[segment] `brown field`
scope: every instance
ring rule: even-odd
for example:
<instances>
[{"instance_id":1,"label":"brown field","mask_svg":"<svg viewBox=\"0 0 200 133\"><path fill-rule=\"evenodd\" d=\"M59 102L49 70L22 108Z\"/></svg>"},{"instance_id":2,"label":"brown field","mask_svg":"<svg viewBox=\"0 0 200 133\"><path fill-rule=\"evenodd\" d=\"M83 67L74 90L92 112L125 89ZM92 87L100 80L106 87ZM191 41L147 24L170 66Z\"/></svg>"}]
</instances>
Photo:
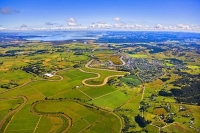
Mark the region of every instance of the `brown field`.
<instances>
[{"instance_id":1,"label":"brown field","mask_svg":"<svg viewBox=\"0 0 200 133\"><path fill-rule=\"evenodd\" d=\"M158 115L163 114L167 114L167 111L163 108L156 108L153 110L153 114L157 114Z\"/></svg>"}]
</instances>

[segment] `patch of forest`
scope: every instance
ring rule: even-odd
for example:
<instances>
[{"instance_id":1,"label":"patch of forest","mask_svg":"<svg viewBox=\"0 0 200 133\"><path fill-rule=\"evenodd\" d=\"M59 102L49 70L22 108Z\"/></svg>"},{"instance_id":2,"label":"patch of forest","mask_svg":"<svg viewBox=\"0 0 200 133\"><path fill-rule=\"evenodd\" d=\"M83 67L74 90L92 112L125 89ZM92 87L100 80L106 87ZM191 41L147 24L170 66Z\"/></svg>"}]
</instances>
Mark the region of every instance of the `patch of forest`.
<instances>
[{"instance_id":1,"label":"patch of forest","mask_svg":"<svg viewBox=\"0 0 200 133\"><path fill-rule=\"evenodd\" d=\"M37 63L26 66L22 68L22 70L28 73L33 73L37 75L41 75L43 73L47 71L45 70L44 66L42 66L40 62L37 62Z\"/></svg>"},{"instance_id":2,"label":"patch of forest","mask_svg":"<svg viewBox=\"0 0 200 133\"><path fill-rule=\"evenodd\" d=\"M191 73L176 71L178 72L174 72L174 73L179 75L181 78L175 81L174 81L170 83L175 85L173 86L179 86L180 87L184 85L188 85L196 83L200 78L200 74L195 75L189 74Z\"/></svg>"},{"instance_id":3,"label":"patch of forest","mask_svg":"<svg viewBox=\"0 0 200 133\"><path fill-rule=\"evenodd\" d=\"M180 102L184 103L188 103L189 104L194 103L200 105L200 81L198 81L194 83L186 86L182 86L181 89L171 89L171 91L175 97L175 99L178 101L176 102L182 103Z\"/></svg>"}]
</instances>

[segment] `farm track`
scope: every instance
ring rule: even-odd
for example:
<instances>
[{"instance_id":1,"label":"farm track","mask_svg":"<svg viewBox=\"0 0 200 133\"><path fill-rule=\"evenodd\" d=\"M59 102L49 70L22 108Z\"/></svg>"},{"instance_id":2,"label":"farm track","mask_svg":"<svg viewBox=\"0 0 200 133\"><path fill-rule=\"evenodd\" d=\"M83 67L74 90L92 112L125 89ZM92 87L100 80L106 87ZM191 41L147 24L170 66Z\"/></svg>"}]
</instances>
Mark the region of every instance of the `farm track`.
<instances>
[{"instance_id":1,"label":"farm track","mask_svg":"<svg viewBox=\"0 0 200 133\"><path fill-rule=\"evenodd\" d=\"M107 69L93 68L89 67L89 65L95 60L93 59L89 61L85 66L86 68L96 70L103 70L106 71L104 70L108 71L119 72L125 72L123 71L111 70Z\"/></svg>"},{"instance_id":2,"label":"farm track","mask_svg":"<svg viewBox=\"0 0 200 133\"><path fill-rule=\"evenodd\" d=\"M88 130L97 124L101 121L106 118L107 115L112 114L116 116L120 121L120 126L121 124L120 131L121 133L122 125L123 125L122 120L119 116L112 112L108 112L107 114L103 116L99 119L85 128L78 133L82 133Z\"/></svg>"},{"instance_id":3,"label":"farm track","mask_svg":"<svg viewBox=\"0 0 200 133\"><path fill-rule=\"evenodd\" d=\"M150 125L155 127L158 128L159 132L158 130L159 133L161 132L161 129L163 129L176 123L178 122L174 122L172 123L164 125L166 126L160 127L151 123Z\"/></svg>"},{"instance_id":4,"label":"farm track","mask_svg":"<svg viewBox=\"0 0 200 133\"><path fill-rule=\"evenodd\" d=\"M17 112L25 105L28 100L25 96L19 96L17 97L13 97L16 98L22 98L24 101L20 106L13 110L7 113L5 117L1 120L0 125L0 129L1 129L3 125L6 121L8 118L8 117ZM7 127L9 123L6 125L6 128L3 130L5 131ZM12 116L11 120L13 118Z\"/></svg>"},{"instance_id":5,"label":"farm track","mask_svg":"<svg viewBox=\"0 0 200 133\"><path fill-rule=\"evenodd\" d=\"M88 78L83 80L82 79L82 84L87 85L85 86L96 87L107 85L105 84L107 83L109 78L114 77L121 77L125 75L112 75L105 78L102 84L95 85L87 84L86 81L99 78L101 75L98 73L92 72L88 72L81 69L78 69L81 71L85 73L92 73L97 75L97 77ZM125 72L123 71L112 70L104 69L92 68L88 66L94 61L92 60L90 60L85 66L86 68L96 70L113 71L111 72Z\"/></svg>"},{"instance_id":6,"label":"farm track","mask_svg":"<svg viewBox=\"0 0 200 133\"><path fill-rule=\"evenodd\" d=\"M106 116L110 114L110 112L108 113L107 114L103 116L99 119L85 128L81 131L78 133L82 133L88 130L92 127L96 125L98 123L104 119L105 119Z\"/></svg>"},{"instance_id":7,"label":"farm track","mask_svg":"<svg viewBox=\"0 0 200 133\"><path fill-rule=\"evenodd\" d=\"M124 66L126 64L124 60L123 61L123 56L122 56L119 58L122 63L121 65L115 65L112 61L108 60L112 66Z\"/></svg>"},{"instance_id":8,"label":"farm track","mask_svg":"<svg viewBox=\"0 0 200 133\"><path fill-rule=\"evenodd\" d=\"M0 92L0 94L2 94L15 89L22 87L30 83L40 81L51 81L52 82L61 81L65 78L63 76L57 75L55 74L61 71L63 71L67 69L69 68L66 68L66 69L60 70L55 73L54 76L57 76L61 78L58 80L54 80L42 79L36 80L25 82L25 83L10 89L8 89L4 91ZM19 76L21 76L20 74Z\"/></svg>"},{"instance_id":9,"label":"farm track","mask_svg":"<svg viewBox=\"0 0 200 133\"><path fill-rule=\"evenodd\" d=\"M68 121L68 125L69 124L67 128L63 131L62 132L62 133L66 133L72 126L72 118L67 115L67 114L56 113L50 114L52 113L40 113L35 111L33 107L34 107L36 103L32 104L32 105L30 109L30 111L34 114L39 115L41 119L41 116L50 116L57 117L61 116L65 117ZM37 127L36 125L35 130Z\"/></svg>"},{"instance_id":10,"label":"farm track","mask_svg":"<svg viewBox=\"0 0 200 133\"><path fill-rule=\"evenodd\" d=\"M123 123L121 118L116 114L113 111L109 110L99 107L93 106L89 104L88 104L75 100L68 99L68 100L79 103L80 104L84 106L89 107L94 109L98 109L104 112L107 112L107 114L103 116L99 119L93 123L90 124L90 123L85 120L89 124L87 127L80 131L80 133L84 132L88 130L92 127L94 126L105 118L107 115L112 114L117 117L120 121L120 125L121 125L120 129L120 133L122 128ZM44 116L54 116L52 117L64 116L67 120L68 118L69 123L68 127L61 133L63 133L67 132L72 126L72 118L70 117L66 114L54 113L55 114L42 113L36 112L33 107L36 106L34 105L38 103L33 103L35 104L32 104L30 111L34 114L41 116L39 117Z\"/></svg>"},{"instance_id":11,"label":"farm track","mask_svg":"<svg viewBox=\"0 0 200 133\"><path fill-rule=\"evenodd\" d=\"M72 125L72 120L68 115L64 114L57 114L59 113L51 114L45 114L37 112L33 109L35 102L31 107L30 111L34 114L41 116L39 120L40 120L42 116L50 116L57 117L62 116L66 118L68 120L69 124L68 127L62 132L64 133L68 131ZM99 78L101 75L98 73L92 72L88 72L81 69L78 69L81 71L85 73L92 73L97 75L97 77L89 78L82 80L82 83L87 86L94 87L107 85L105 84L107 83L109 78L114 77L118 77L123 76L125 75L112 75L105 78L102 84L97 85L93 85L85 83L88 80ZM38 81L53 81L51 82L61 81L65 78L59 75L56 75L58 72L66 70L67 69L65 69L55 72L54 76L57 76L61 78L59 80L55 80L41 79L37 80L29 81L21 85L5 91L1 92L0 94L6 93L7 92L24 86L30 83ZM9 116L15 113L21 109L26 103L29 100L24 96L18 96L21 97L24 99L24 103L22 103L19 107L14 110L13 110L6 115L0 123L0 129L4 123ZM93 68L89 67L93 60L91 60L84 66L89 69L100 70L116 72L125 72L123 71L118 71L114 70L102 69ZM109 113L107 114L112 114L116 116L120 121L120 126L121 124L120 131L121 131L123 123L120 117L113 112L111 112L107 110L102 108L101 110L103 111L103 110L107 112L108 111ZM102 120L97 120L96 122L88 126L88 128L86 130L91 127L97 124L97 123ZM35 126L34 130L35 132L37 128L37 124L36 127ZM8 124L5 129L6 131ZM38 121L38 125L39 123L40 121ZM93 108L95 108L94 106Z\"/></svg>"},{"instance_id":12,"label":"farm track","mask_svg":"<svg viewBox=\"0 0 200 133\"><path fill-rule=\"evenodd\" d=\"M81 133L88 130L92 127L94 126L99 122L105 118L105 116L110 115L108 114L112 114L116 116L120 121L120 125L121 125L120 129L120 133L121 133L122 129L122 127L123 123L121 118L116 114L112 111L101 107L92 106L92 105L81 102L82 103L78 103L80 104L88 106L94 109L98 109L97 108L102 111L105 112L107 112L107 114L106 114L99 119L93 123L92 123L81 131L79 132Z\"/></svg>"},{"instance_id":13,"label":"farm track","mask_svg":"<svg viewBox=\"0 0 200 133\"><path fill-rule=\"evenodd\" d=\"M87 84L86 81L99 78L101 75L99 73L91 72L87 72L81 69L78 69L81 71L85 73L90 73L97 74L97 77L89 78L82 80L82 84L87 85L85 86L96 87L107 85L105 84L107 83L109 78L114 77L120 77L125 75L115 75L109 76L105 78L102 84L95 85Z\"/></svg>"}]
</instances>

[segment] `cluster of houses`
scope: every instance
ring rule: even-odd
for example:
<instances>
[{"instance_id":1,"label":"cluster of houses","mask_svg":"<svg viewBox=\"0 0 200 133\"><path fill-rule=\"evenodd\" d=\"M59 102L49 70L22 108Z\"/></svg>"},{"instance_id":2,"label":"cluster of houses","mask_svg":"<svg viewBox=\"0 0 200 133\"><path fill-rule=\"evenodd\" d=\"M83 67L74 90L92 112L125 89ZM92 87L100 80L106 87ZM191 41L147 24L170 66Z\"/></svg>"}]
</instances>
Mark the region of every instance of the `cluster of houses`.
<instances>
[{"instance_id":1,"label":"cluster of houses","mask_svg":"<svg viewBox=\"0 0 200 133\"><path fill-rule=\"evenodd\" d=\"M160 76L164 75L164 72L162 70L163 66L161 61L157 60L151 60L151 63L148 59L140 58L129 58L126 65L125 64L125 68L131 70L136 70L134 71L138 70L138 75L142 80L146 82L150 82L156 80L156 79L162 77Z\"/></svg>"}]
</instances>

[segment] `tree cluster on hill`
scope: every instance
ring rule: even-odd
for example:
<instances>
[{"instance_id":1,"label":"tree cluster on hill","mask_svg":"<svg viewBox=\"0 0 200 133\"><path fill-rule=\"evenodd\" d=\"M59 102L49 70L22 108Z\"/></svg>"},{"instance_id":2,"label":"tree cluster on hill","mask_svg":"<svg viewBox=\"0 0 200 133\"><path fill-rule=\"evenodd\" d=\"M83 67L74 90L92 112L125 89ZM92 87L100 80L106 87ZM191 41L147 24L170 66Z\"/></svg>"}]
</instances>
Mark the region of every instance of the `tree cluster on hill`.
<instances>
[{"instance_id":1,"label":"tree cluster on hill","mask_svg":"<svg viewBox=\"0 0 200 133\"><path fill-rule=\"evenodd\" d=\"M164 90L160 90L159 93L160 96L172 96L172 93L169 91L162 89Z\"/></svg>"},{"instance_id":2,"label":"tree cluster on hill","mask_svg":"<svg viewBox=\"0 0 200 133\"><path fill-rule=\"evenodd\" d=\"M130 127L134 128L135 126L136 125L131 125L129 118L125 115L124 114L120 114L124 121L124 129L123 127L122 132L128 132L129 128L132 128Z\"/></svg>"},{"instance_id":3,"label":"tree cluster on hill","mask_svg":"<svg viewBox=\"0 0 200 133\"><path fill-rule=\"evenodd\" d=\"M181 72L179 71L174 73L177 74L181 77L183 77L175 81L171 82L173 84L176 86L181 86L186 85L193 84L199 80L200 78L200 74L196 75L193 75L186 72Z\"/></svg>"},{"instance_id":4,"label":"tree cluster on hill","mask_svg":"<svg viewBox=\"0 0 200 133\"><path fill-rule=\"evenodd\" d=\"M200 81L197 82L193 84L181 87L181 89L171 89L171 91L176 98L176 99L178 102L189 103L198 103L196 104L200 105Z\"/></svg>"},{"instance_id":5,"label":"tree cluster on hill","mask_svg":"<svg viewBox=\"0 0 200 133\"><path fill-rule=\"evenodd\" d=\"M73 65L74 68L78 68L82 65L78 64Z\"/></svg>"},{"instance_id":6,"label":"tree cluster on hill","mask_svg":"<svg viewBox=\"0 0 200 133\"><path fill-rule=\"evenodd\" d=\"M19 85L18 83L10 82L7 84L3 84L0 86L1 88L10 89L15 87Z\"/></svg>"},{"instance_id":7,"label":"tree cluster on hill","mask_svg":"<svg viewBox=\"0 0 200 133\"><path fill-rule=\"evenodd\" d=\"M147 124L151 123L151 121L143 119L145 118L143 117L138 114L139 115L135 116L135 120L138 124L140 127L144 127L148 125Z\"/></svg>"},{"instance_id":8,"label":"tree cluster on hill","mask_svg":"<svg viewBox=\"0 0 200 133\"><path fill-rule=\"evenodd\" d=\"M158 78L161 80L164 82L165 82L171 78Z\"/></svg>"},{"instance_id":9,"label":"tree cluster on hill","mask_svg":"<svg viewBox=\"0 0 200 133\"><path fill-rule=\"evenodd\" d=\"M171 64L183 64L183 61L175 58L166 58L169 59Z\"/></svg>"}]
</instances>

